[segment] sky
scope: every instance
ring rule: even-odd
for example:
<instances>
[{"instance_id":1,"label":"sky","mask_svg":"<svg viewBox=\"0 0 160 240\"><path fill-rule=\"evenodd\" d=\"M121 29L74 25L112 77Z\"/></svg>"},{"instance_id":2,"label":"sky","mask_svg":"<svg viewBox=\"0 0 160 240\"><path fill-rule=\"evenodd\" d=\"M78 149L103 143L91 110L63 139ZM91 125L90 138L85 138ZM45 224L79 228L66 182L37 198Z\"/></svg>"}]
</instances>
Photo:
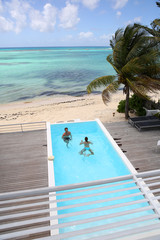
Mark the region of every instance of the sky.
<instances>
[{"instance_id":1,"label":"sky","mask_svg":"<svg viewBox=\"0 0 160 240\"><path fill-rule=\"evenodd\" d=\"M125 28L128 24L139 23L148 26L155 19L160 17L160 8L157 7L156 0L0 0L0 48L9 47L16 47L63 46L109 46L109 40L118 28Z\"/></svg>"}]
</instances>

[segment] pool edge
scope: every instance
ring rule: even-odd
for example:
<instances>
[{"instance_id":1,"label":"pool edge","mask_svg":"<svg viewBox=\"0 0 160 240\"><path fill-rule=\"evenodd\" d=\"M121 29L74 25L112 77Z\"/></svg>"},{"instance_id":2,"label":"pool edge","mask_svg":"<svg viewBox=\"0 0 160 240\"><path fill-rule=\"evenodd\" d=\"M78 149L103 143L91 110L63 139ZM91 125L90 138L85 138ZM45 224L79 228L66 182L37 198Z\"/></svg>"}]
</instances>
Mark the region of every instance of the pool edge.
<instances>
[{"instance_id":1,"label":"pool edge","mask_svg":"<svg viewBox=\"0 0 160 240\"><path fill-rule=\"evenodd\" d=\"M137 172L129 160L126 156L118 146L117 144L109 132L100 120L100 118L99 120L98 118L94 120L98 123L102 130L110 141L113 146L118 153L125 164L131 173L132 174L137 174Z\"/></svg>"}]
</instances>

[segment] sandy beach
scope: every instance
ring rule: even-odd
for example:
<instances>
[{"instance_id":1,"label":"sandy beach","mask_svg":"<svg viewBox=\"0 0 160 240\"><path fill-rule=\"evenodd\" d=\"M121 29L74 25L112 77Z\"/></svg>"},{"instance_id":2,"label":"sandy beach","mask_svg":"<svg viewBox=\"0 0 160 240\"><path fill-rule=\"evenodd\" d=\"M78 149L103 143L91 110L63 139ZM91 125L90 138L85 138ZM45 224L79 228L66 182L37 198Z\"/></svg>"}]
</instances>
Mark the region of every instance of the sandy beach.
<instances>
[{"instance_id":1,"label":"sandy beach","mask_svg":"<svg viewBox=\"0 0 160 240\"><path fill-rule=\"evenodd\" d=\"M75 119L79 119L84 121L87 120L93 120L99 118L103 122L111 122L126 121L123 113L117 113L117 107L120 100L125 99L125 96L122 91L118 91L117 93L113 94L110 101L107 106L103 103L102 98L100 93L96 95L92 94L79 97L65 96L59 95L47 97L39 99L34 99L26 101L20 102L16 102L5 104L0 104L0 125L7 124L11 124L31 122L48 121L52 123L63 121L67 121ZM157 100L159 96L155 95L153 99Z\"/></svg>"},{"instance_id":2,"label":"sandy beach","mask_svg":"<svg viewBox=\"0 0 160 240\"><path fill-rule=\"evenodd\" d=\"M60 121L67 121L75 119L86 120L93 120L99 118L103 122L124 121L124 114L119 113L116 111L118 104L120 100L125 98L121 90L119 92L113 95L112 96L111 100L108 104L108 106L105 105L102 100L101 94L96 95L92 94L79 97L65 96L52 96L39 99L34 99L26 101L20 102L16 102L5 104L0 104L0 124L10 124L30 122L44 121L48 121L52 123ZM113 118L113 113L116 115Z\"/></svg>"}]
</instances>

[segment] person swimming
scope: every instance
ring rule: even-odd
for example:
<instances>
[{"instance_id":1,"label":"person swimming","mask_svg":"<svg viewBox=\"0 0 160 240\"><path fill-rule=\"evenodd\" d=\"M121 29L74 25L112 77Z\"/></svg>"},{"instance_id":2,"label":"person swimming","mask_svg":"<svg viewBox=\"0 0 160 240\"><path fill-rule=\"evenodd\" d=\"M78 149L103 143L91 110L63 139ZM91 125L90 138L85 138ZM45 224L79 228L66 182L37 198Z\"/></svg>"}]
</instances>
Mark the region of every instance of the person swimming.
<instances>
[{"instance_id":1,"label":"person swimming","mask_svg":"<svg viewBox=\"0 0 160 240\"><path fill-rule=\"evenodd\" d=\"M66 131L63 133L62 138L66 144L67 148L68 147L69 141L72 140L72 136L70 130L69 132L67 126L64 130Z\"/></svg>"},{"instance_id":2,"label":"person swimming","mask_svg":"<svg viewBox=\"0 0 160 240\"><path fill-rule=\"evenodd\" d=\"M85 153L83 153L87 150L90 151L91 154L90 154L86 156L93 155L94 155L94 153L90 147L90 144L94 144L92 142L88 141L88 137L85 137L85 141L81 140L80 145L84 144L84 148L80 151L80 155L82 155L82 153L85 157Z\"/></svg>"}]
</instances>

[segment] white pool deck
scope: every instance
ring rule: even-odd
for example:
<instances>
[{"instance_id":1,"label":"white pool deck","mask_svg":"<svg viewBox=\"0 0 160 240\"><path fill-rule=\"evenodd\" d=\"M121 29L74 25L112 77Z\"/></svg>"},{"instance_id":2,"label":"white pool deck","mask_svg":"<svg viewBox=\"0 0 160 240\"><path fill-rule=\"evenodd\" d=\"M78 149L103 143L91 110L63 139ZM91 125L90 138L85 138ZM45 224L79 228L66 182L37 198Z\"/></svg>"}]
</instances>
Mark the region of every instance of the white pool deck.
<instances>
[{"instance_id":1,"label":"white pool deck","mask_svg":"<svg viewBox=\"0 0 160 240\"><path fill-rule=\"evenodd\" d=\"M29 190L16 191L15 187L12 192L4 192L0 194L0 239L32 239L32 237L39 239L64 239L72 237L72 239L80 239L84 234L88 237L85 239L121 239L125 240L132 239L140 239L153 240L160 239L160 222L156 220L160 218L160 194L160 169L146 172L137 172L125 154L121 150L113 139L112 137L121 137L122 145L129 155L128 145L123 140L122 134L124 136L121 128L118 134L114 130L117 126L114 124L107 124L112 131L107 132L106 128L107 122L105 126L98 121L100 126L121 156L123 160L132 173L130 175L109 179L95 181L84 183L56 187L54 186L53 167L53 162L48 160L48 178L52 185L48 188L44 180L44 187L36 188L32 183L25 188ZM82 191L90 197L90 202L85 202L77 204L77 208L81 206L92 205L92 197L102 195L101 199L97 200L96 204L106 201L110 201L112 204L113 198L108 199L104 199L103 193L100 194L98 190L101 188L106 188L105 194L110 194L110 191L107 191L107 184L110 183L115 186L124 185L122 181L127 179L136 184L136 188L140 190L139 194L145 197L141 200L130 202L127 201L127 196L123 194L120 198L124 198L125 202L121 204L105 206L104 209L98 208L94 208L83 211L84 215L90 212L97 212L113 208L117 208L121 206L129 206L138 203L147 202L148 206L121 212L83 219L72 222L67 222L58 224L58 219L79 215L78 211L69 214L57 215L57 211L61 209L57 205L58 201L55 196L62 195L61 190L67 191L68 199L73 199L69 196L74 191L76 200L82 198L77 194ZM102 220L107 218L113 218L152 209L154 213L138 218L132 218L128 220L119 221L115 223L105 225L97 225L97 226L69 232L65 233L59 233L59 229L64 227L84 224L88 222L93 222ZM106 235L105 234L99 235L103 230L126 226L129 224L140 223L149 220L154 220L148 225L120 231L111 233ZM44 150L45 142L41 141L43 151L42 155L46 163L47 156L44 157L44 153L50 157L52 154L50 133L49 130L49 124L48 122L46 130L48 140L47 145L47 149ZM89 194L88 189L89 185L95 193ZM98 234L93 237L89 236L93 232ZM125 127L126 133L128 134L130 127L128 129ZM35 153L34 158L41 159ZM34 147L32 142L30 142L30 148ZM24 138L25 133L21 133L21 137ZM159 135L155 135L154 137L155 141ZM45 132L45 130L40 130L41 134ZM76 206L69 205L68 207L72 208ZM7 148L6 150L6 156L8 156ZM0 134L0 138L5 136ZM25 154L21 156L25 159ZM151 131L150 136L154 135ZM38 131L33 133L37 135ZM2 153L0 158L3 159ZM29 172L33 172L31 168ZM156 152L156 157L159 155ZM7 167L10 163L8 161ZM33 163L32 168L35 167ZM112 136L108 133L111 132ZM115 192L120 190L116 189ZM33 151L29 152L33 154Z\"/></svg>"}]
</instances>

